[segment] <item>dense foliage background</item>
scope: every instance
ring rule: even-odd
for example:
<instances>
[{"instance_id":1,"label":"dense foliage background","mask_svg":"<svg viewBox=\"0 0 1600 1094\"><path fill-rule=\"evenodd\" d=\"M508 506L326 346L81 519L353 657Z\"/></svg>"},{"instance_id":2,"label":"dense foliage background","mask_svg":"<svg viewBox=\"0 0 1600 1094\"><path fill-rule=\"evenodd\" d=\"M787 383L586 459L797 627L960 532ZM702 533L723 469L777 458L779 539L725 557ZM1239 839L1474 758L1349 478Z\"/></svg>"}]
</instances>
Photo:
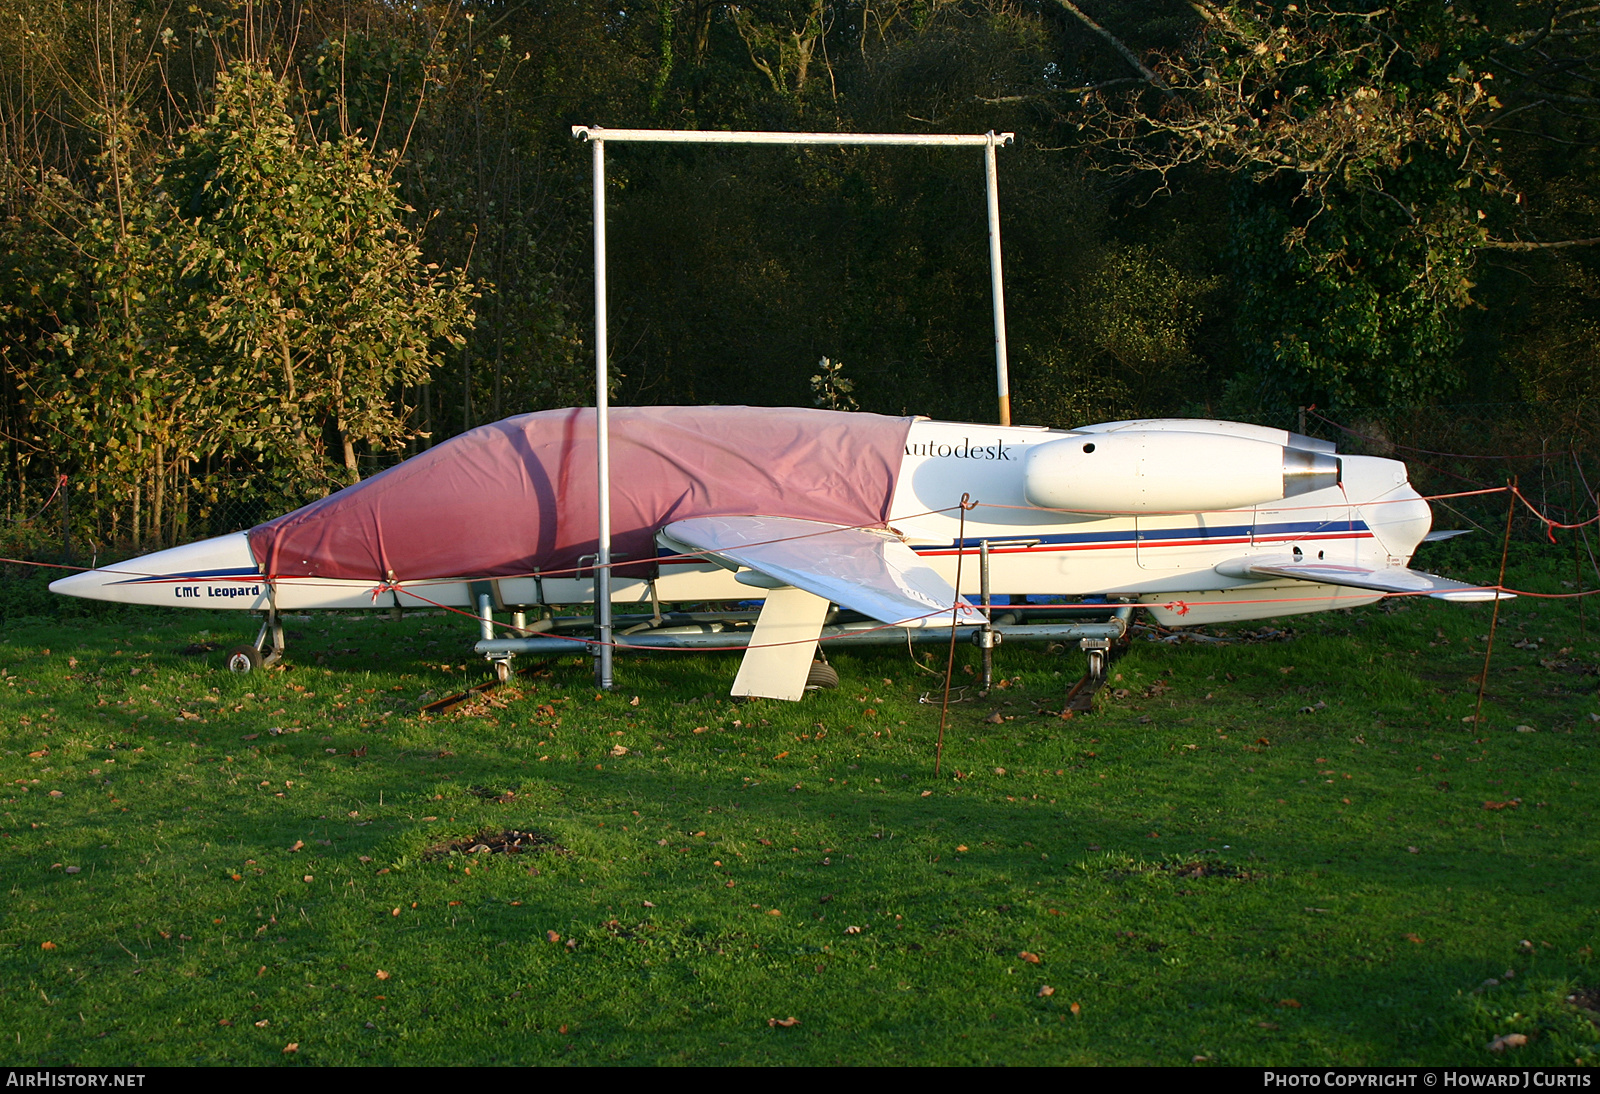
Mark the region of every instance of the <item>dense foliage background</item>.
<instances>
[{"instance_id":1,"label":"dense foliage background","mask_svg":"<svg viewBox=\"0 0 1600 1094\"><path fill-rule=\"evenodd\" d=\"M569 126L1018 133L999 157L1016 419L1058 425L1146 414L1201 414L1293 425L1307 404L1358 427L1373 451L1420 425L1514 450L1590 452L1595 431L1600 214L1594 189L1598 14L1581 4L1424 0L1281 5L1041 0L622 0L615 2L308 0L0 0L0 456L9 534L70 535L82 549L161 545L273 515L473 425L522 411L586 403L592 341L588 153ZM630 145L608 155L614 373L621 402L806 404L842 389L863 410L989 421L994 410L984 210L979 153L928 149L724 149ZM1563 471L1556 496L1578 506L1586 491Z\"/></svg>"}]
</instances>

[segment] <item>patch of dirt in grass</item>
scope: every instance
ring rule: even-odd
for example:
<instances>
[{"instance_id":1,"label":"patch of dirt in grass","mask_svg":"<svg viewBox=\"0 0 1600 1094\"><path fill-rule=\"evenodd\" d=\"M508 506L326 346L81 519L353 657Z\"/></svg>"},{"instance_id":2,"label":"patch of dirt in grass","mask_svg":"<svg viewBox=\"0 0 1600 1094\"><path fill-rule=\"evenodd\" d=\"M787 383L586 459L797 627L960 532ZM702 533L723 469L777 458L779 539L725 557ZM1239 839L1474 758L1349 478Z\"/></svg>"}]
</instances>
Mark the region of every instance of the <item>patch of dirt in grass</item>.
<instances>
[{"instance_id":1,"label":"patch of dirt in grass","mask_svg":"<svg viewBox=\"0 0 1600 1094\"><path fill-rule=\"evenodd\" d=\"M548 835L537 831L509 829L501 832L484 831L476 835L440 843L425 850L422 856L424 860L433 860L453 855L516 854L536 852L563 854L568 851Z\"/></svg>"},{"instance_id":2,"label":"patch of dirt in grass","mask_svg":"<svg viewBox=\"0 0 1600 1094\"><path fill-rule=\"evenodd\" d=\"M1587 988L1575 991L1567 996L1567 1002L1582 1012L1595 1026L1600 1027L1600 988Z\"/></svg>"},{"instance_id":3,"label":"patch of dirt in grass","mask_svg":"<svg viewBox=\"0 0 1600 1094\"><path fill-rule=\"evenodd\" d=\"M1240 880L1256 880L1264 876L1260 871L1251 871L1231 863L1220 861L1195 860L1186 862L1161 863L1157 868L1174 876L1184 878L1224 877Z\"/></svg>"},{"instance_id":4,"label":"patch of dirt in grass","mask_svg":"<svg viewBox=\"0 0 1600 1094\"><path fill-rule=\"evenodd\" d=\"M1223 860L1182 857L1162 861L1139 863L1114 872L1121 876L1143 873L1162 873L1182 879L1225 878L1243 881L1259 880L1267 876L1263 871L1251 870Z\"/></svg>"}]
</instances>

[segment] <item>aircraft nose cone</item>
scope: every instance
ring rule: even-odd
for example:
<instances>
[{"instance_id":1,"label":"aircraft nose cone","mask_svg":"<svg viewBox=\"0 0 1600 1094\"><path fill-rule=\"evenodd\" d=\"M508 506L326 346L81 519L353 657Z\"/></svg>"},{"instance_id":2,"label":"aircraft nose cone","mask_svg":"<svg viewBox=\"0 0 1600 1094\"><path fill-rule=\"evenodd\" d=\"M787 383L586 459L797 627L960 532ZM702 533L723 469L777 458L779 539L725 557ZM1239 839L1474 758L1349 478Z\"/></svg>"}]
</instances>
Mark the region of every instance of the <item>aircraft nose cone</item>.
<instances>
[{"instance_id":1,"label":"aircraft nose cone","mask_svg":"<svg viewBox=\"0 0 1600 1094\"><path fill-rule=\"evenodd\" d=\"M57 579L48 586L50 592L63 595L79 597L92 596L92 591L101 588L105 582L105 575L95 570L88 570Z\"/></svg>"}]
</instances>

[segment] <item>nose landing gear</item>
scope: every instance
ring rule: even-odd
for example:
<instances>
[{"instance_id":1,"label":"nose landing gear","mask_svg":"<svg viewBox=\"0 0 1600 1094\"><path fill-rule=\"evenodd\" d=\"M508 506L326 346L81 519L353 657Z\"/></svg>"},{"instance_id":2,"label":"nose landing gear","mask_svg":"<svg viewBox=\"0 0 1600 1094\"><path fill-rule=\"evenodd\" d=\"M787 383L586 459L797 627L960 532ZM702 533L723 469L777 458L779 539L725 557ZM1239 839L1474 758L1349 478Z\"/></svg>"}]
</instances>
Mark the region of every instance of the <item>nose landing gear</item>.
<instances>
[{"instance_id":1,"label":"nose landing gear","mask_svg":"<svg viewBox=\"0 0 1600 1094\"><path fill-rule=\"evenodd\" d=\"M228 651L225 662L228 671L238 674L247 674L262 668L269 667L281 660L285 642L282 624L275 610L269 610L253 644L235 646Z\"/></svg>"}]
</instances>

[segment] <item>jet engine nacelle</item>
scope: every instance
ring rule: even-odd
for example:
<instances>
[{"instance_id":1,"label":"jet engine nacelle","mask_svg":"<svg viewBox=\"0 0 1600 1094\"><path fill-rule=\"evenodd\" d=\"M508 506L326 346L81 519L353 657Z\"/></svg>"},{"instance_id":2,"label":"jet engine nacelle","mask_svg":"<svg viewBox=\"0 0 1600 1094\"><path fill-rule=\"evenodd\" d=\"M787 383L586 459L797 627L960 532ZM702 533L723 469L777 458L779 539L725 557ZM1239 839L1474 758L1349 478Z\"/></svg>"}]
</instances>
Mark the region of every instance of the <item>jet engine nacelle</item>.
<instances>
[{"instance_id":1,"label":"jet engine nacelle","mask_svg":"<svg viewBox=\"0 0 1600 1094\"><path fill-rule=\"evenodd\" d=\"M1030 504L1053 509L1133 513L1216 511L1275 501L1336 485L1340 475L1340 460L1331 454L1294 448L1250 437L1188 432L1122 430L1108 433L1082 433L1029 448L1023 461L1024 493Z\"/></svg>"}]
</instances>

